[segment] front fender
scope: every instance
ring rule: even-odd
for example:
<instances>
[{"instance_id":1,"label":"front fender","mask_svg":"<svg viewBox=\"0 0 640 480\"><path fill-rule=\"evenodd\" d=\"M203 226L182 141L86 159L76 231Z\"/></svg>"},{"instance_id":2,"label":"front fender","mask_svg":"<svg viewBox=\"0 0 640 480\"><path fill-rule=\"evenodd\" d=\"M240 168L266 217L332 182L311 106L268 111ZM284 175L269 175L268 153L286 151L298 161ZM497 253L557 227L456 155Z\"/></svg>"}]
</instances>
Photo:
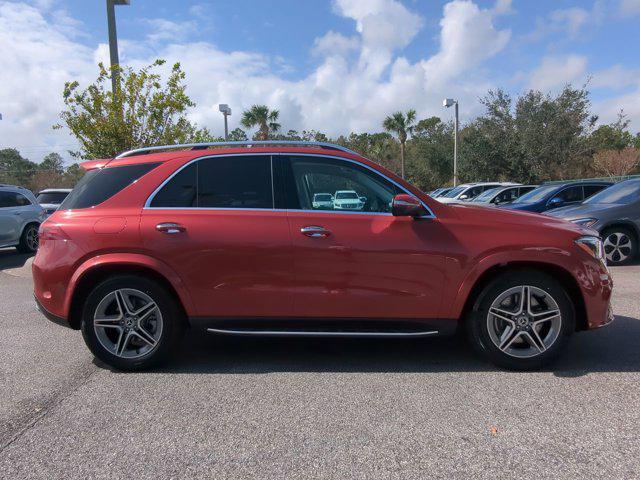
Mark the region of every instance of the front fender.
<instances>
[{"instance_id":1,"label":"front fender","mask_svg":"<svg viewBox=\"0 0 640 480\"><path fill-rule=\"evenodd\" d=\"M448 318L460 318L463 312L466 303L473 288L481 277L488 271L493 268L515 263L548 265L556 268L561 267L573 276L571 264L572 255L569 251L557 248L547 247L527 247L520 250L502 251L488 254L475 263L466 274L461 282L451 305Z\"/></svg>"},{"instance_id":2,"label":"front fender","mask_svg":"<svg viewBox=\"0 0 640 480\"><path fill-rule=\"evenodd\" d=\"M153 271L167 280L172 286L178 295L181 302L188 314L194 311L194 306L190 295L183 281L174 270L165 263L160 260L150 256L142 254L126 253L111 253L109 254L103 254L87 259L76 269L69 282L65 297L64 306L64 313L69 314L74 292L84 276L99 268L106 266L112 267L115 266L133 266L145 268Z\"/></svg>"}]
</instances>

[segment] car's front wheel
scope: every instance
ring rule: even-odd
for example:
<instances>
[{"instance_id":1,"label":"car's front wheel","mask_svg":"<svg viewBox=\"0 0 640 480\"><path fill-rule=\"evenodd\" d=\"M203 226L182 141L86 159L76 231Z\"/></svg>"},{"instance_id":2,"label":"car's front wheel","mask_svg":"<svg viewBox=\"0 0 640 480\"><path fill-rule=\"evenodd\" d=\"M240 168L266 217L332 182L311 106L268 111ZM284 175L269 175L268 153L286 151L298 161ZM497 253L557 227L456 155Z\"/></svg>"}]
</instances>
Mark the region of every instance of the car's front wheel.
<instances>
[{"instance_id":1,"label":"car's front wheel","mask_svg":"<svg viewBox=\"0 0 640 480\"><path fill-rule=\"evenodd\" d=\"M158 283L145 277L129 275L112 277L102 282L91 291L84 306L81 330L86 344L95 356L109 365L122 370L140 370L156 366L166 359L175 347L182 329L183 322L181 309L172 295Z\"/></svg>"},{"instance_id":2,"label":"car's front wheel","mask_svg":"<svg viewBox=\"0 0 640 480\"><path fill-rule=\"evenodd\" d=\"M606 230L602 233L604 251L608 265L624 265L632 261L637 253L638 245L634 234L629 229L622 227L613 227Z\"/></svg>"},{"instance_id":3,"label":"car's front wheel","mask_svg":"<svg viewBox=\"0 0 640 480\"><path fill-rule=\"evenodd\" d=\"M478 351L494 363L505 368L520 370L529 370L539 368L553 360L562 350L571 334L575 329L575 314L570 298L562 285L549 275L535 270L520 270L502 274L489 283L480 294L467 322L467 329L471 342Z\"/></svg>"}]
</instances>

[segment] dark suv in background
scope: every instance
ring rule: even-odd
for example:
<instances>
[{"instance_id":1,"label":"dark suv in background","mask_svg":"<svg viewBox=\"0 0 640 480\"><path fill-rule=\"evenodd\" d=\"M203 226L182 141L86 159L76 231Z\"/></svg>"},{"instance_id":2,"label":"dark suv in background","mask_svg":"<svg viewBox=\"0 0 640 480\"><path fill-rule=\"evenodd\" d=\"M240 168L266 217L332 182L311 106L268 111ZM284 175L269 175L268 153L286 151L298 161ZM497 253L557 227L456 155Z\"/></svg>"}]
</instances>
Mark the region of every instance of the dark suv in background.
<instances>
[{"instance_id":1,"label":"dark suv in background","mask_svg":"<svg viewBox=\"0 0 640 480\"><path fill-rule=\"evenodd\" d=\"M569 220L577 224L597 230L603 239L607 263L611 265L621 265L631 262L637 255L640 236L640 178L621 182L598 193L579 205L561 208L551 211L549 215Z\"/></svg>"},{"instance_id":2,"label":"dark suv in background","mask_svg":"<svg viewBox=\"0 0 640 480\"><path fill-rule=\"evenodd\" d=\"M562 183L544 184L528 193L523 195L511 203L501 207L503 208L540 213L553 209L570 205L580 204L586 199L606 188L612 184L612 182L602 181L585 181L581 182L570 182Z\"/></svg>"}]
</instances>

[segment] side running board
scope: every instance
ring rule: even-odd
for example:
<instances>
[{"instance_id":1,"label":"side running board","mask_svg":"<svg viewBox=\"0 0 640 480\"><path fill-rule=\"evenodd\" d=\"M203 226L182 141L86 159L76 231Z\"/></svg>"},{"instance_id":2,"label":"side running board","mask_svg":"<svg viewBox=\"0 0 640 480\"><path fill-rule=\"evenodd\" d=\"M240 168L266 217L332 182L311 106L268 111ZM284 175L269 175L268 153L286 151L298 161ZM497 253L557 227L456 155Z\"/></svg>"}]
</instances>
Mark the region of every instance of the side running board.
<instances>
[{"instance_id":1,"label":"side running board","mask_svg":"<svg viewBox=\"0 0 640 480\"><path fill-rule=\"evenodd\" d=\"M389 331L333 331L329 330L325 331L289 330L244 330L213 328L206 328L209 333L238 336L247 336L290 337L298 336L303 337L315 336L318 337L366 337L389 338L425 337L439 334L438 330L417 331L399 331L395 332Z\"/></svg>"}]
</instances>

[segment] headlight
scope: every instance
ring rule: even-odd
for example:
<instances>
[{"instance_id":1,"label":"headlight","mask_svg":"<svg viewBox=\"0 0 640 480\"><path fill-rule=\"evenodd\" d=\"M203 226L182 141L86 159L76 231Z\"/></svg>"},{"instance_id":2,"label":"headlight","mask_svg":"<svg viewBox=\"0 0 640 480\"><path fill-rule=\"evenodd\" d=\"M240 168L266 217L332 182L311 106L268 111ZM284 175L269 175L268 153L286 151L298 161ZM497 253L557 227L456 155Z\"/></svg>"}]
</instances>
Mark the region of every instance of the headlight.
<instances>
[{"instance_id":1,"label":"headlight","mask_svg":"<svg viewBox=\"0 0 640 480\"><path fill-rule=\"evenodd\" d=\"M602 242L599 237L589 236L583 236L574 241L576 244L585 251L596 258L604 262L604 250Z\"/></svg>"},{"instance_id":2,"label":"headlight","mask_svg":"<svg viewBox=\"0 0 640 480\"><path fill-rule=\"evenodd\" d=\"M582 218L578 219L572 220L572 222L585 227L590 227L597 223L599 219L591 218Z\"/></svg>"}]
</instances>

